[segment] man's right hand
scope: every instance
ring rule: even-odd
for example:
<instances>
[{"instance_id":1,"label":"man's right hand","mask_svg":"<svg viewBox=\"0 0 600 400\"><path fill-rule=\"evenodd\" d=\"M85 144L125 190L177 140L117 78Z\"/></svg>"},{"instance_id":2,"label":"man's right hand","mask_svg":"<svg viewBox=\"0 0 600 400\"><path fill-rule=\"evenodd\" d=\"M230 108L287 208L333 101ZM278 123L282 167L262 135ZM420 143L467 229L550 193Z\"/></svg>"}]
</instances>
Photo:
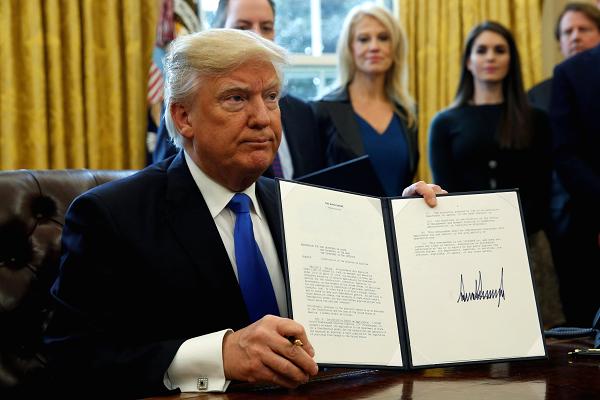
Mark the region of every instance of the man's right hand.
<instances>
[{"instance_id":1,"label":"man's right hand","mask_svg":"<svg viewBox=\"0 0 600 400\"><path fill-rule=\"evenodd\" d=\"M223 361L225 377L229 379L256 383L263 382L272 383L289 388L294 388L308 381L309 377L317 374L318 367L314 360L314 350L307 337L303 327L293 320L267 315L250 326L226 335L223 341ZM290 336L303 342L303 347L290 343Z\"/></svg>"}]
</instances>

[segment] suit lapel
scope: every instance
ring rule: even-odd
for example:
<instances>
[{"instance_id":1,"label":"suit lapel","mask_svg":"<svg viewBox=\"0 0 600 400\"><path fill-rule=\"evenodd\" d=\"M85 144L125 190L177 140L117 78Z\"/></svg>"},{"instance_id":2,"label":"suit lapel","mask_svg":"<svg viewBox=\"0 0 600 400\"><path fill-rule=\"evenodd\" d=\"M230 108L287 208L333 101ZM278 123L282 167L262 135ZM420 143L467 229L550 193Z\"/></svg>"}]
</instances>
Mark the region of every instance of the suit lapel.
<instances>
[{"instance_id":1,"label":"suit lapel","mask_svg":"<svg viewBox=\"0 0 600 400\"><path fill-rule=\"evenodd\" d=\"M256 191L257 197L266 216L268 225L275 244L280 263L283 267L282 251L283 245L280 214L279 209L279 204L277 200L276 184L274 180L262 177L256 182Z\"/></svg>"},{"instance_id":2,"label":"suit lapel","mask_svg":"<svg viewBox=\"0 0 600 400\"><path fill-rule=\"evenodd\" d=\"M323 103L327 105L330 114L337 131L341 144L351 151L355 157L357 157L365 154L364 145L358 122L356 120L350 101L347 87L338 89L325 97ZM415 128L409 129L403 120L401 121L409 148L409 163L412 175L416 172L418 157L418 145L417 132ZM401 108L397 104L396 108Z\"/></svg>"},{"instance_id":3,"label":"suit lapel","mask_svg":"<svg viewBox=\"0 0 600 400\"><path fill-rule=\"evenodd\" d=\"M306 127L301 124L293 123L288 123L291 121L297 122L298 120L295 116L295 109L288 104L288 97L285 96L280 99L279 105L281 110L281 121L285 137L289 150L292 155L291 159L294 170L294 175L298 176L299 172L305 170L301 164L303 158L298 156L298 155L302 154L301 147L302 149L301 143L296 142L305 135L305 132L297 132L297 130L303 129ZM269 175L265 173L263 176L273 177L273 174ZM301 176L304 173L300 173Z\"/></svg>"},{"instance_id":4,"label":"suit lapel","mask_svg":"<svg viewBox=\"0 0 600 400\"><path fill-rule=\"evenodd\" d=\"M355 156L359 156L365 154L364 146L359 127L355 117L350 103L330 103L329 105L332 118L341 142L345 144Z\"/></svg>"},{"instance_id":5,"label":"suit lapel","mask_svg":"<svg viewBox=\"0 0 600 400\"><path fill-rule=\"evenodd\" d=\"M364 155L365 151L359 126L357 122L351 105L347 87L343 87L338 89L323 98L323 102L329 108L329 113L336 128L340 144L343 144L355 157Z\"/></svg>"},{"instance_id":6,"label":"suit lapel","mask_svg":"<svg viewBox=\"0 0 600 400\"><path fill-rule=\"evenodd\" d=\"M224 302L223 306L230 307L234 310L245 310L245 305L230 261L216 226L204 199L188 169L182 151L176 157L167 171L167 204L166 208L167 220L177 240L188 254L194 265L202 278L202 284L217 288L218 292L226 293L227 299L218 299Z\"/></svg>"}]
</instances>

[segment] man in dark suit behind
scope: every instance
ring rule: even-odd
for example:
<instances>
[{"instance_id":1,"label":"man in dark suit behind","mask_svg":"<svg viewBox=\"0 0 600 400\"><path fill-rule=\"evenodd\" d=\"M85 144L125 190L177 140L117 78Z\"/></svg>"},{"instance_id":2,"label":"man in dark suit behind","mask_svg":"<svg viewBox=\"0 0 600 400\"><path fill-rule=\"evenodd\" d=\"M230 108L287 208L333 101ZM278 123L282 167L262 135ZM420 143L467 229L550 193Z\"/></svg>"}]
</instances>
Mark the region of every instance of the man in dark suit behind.
<instances>
[{"instance_id":1,"label":"man in dark suit behind","mask_svg":"<svg viewBox=\"0 0 600 400\"><path fill-rule=\"evenodd\" d=\"M567 59L586 50L590 49L600 43L600 10L590 4L579 2L566 3L557 21L555 28L555 37L559 44L561 53ZM564 277L571 265L572 259L572 249L566 237L571 217L571 211L573 207L569 194L555 170L553 170L552 189L550 208L550 217L546 229L552 248L552 252L555 268L559 272L559 276ZM549 78L531 88L528 93L529 102L549 114L552 91L553 78ZM569 299L564 299L566 291L562 290L562 301L569 303ZM569 283L558 282L563 286ZM569 307L568 303L565 307Z\"/></svg>"},{"instance_id":2,"label":"man in dark suit behind","mask_svg":"<svg viewBox=\"0 0 600 400\"><path fill-rule=\"evenodd\" d=\"M576 2L566 4L557 20L554 33L555 37L559 44L561 53L566 59L581 52L592 48L600 43L600 10L589 3ZM528 96L530 103L548 113L550 109L550 104L552 89L552 77L537 84L528 91Z\"/></svg>"},{"instance_id":3,"label":"man in dark suit behind","mask_svg":"<svg viewBox=\"0 0 600 400\"><path fill-rule=\"evenodd\" d=\"M278 151L277 159L272 166L267 169L264 175L270 177L282 177L288 179L296 178L321 169L325 167L324 153L320 141L315 117L309 105L302 100L288 94L281 97L280 103L281 115L283 129L281 146ZM275 6L273 0L220 0L213 22L213 28L229 28L245 30L250 30L269 40L275 40ZM176 153L177 149L169 139L168 132L162 117L157 136L157 143L153 155L153 162L160 161Z\"/></svg>"},{"instance_id":4,"label":"man in dark suit behind","mask_svg":"<svg viewBox=\"0 0 600 400\"><path fill-rule=\"evenodd\" d=\"M285 53L281 47L252 33L229 29L207 31L175 39L165 63L166 79L167 126L180 153L151 166L130 177L100 186L76 198L66 214L62 242L62 255L59 275L51 291L57 305L46 332L50 379L61 392L103 398L141 397L162 394L174 390L191 392L225 391L231 380L272 383L286 387L296 387L318 372L313 349L303 327L287 317L287 305L281 263L281 239L274 180L260 176L273 160L281 138L281 125L278 104ZM246 294L238 282L248 257L238 256L237 214L227 205L240 196L250 200L250 227L264 261L263 271L273 289L274 311L251 319ZM429 204L434 204L436 187L417 182L405 194L422 193ZM303 347L289 343L292 336L304 343Z\"/></svg>"},{"instance_id":5,"label":"man in dark suit behind","mask_svg":"<svg viewBox=\"0 0 600 400\"><path fill-rule=\"evenodd\" d=\"M600 210L598 206L600 195L600 158L597 153L600 148L600 44L592 49L577 55L560 64L555 68L550 116L554 135L555 165L560 178L571 197L571 220L567 230L566 240L570 250L570 261L566 270L558 270L564 308L569 323L586 327L591 326L595 311L600 307L597 284L599 279L600 253Z\"/></svg>"}]
</instances>

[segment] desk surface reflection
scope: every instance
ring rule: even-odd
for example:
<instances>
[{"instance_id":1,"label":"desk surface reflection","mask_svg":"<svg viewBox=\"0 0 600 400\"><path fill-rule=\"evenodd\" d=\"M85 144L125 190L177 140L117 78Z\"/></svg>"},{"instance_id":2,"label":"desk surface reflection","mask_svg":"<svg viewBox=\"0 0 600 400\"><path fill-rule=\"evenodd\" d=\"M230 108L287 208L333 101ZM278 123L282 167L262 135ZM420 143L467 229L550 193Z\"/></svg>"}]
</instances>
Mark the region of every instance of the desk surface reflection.
<instances>
[{"instance_id":1,"label":"desk surface reflection","mask_svg":"<svg viewBox=\"0 0 600 400\"><path fill-rule=\"evenodd\" d=\"M557 399L600 399L600 358L588 359L579 359L568 356L567 353L577 347L589 347L591 342L565 341L549 340L547 344L549 360L524 361L407 371L334 369L321 373L308 383L294 390L262 386L253 386L245 384L232 385L227 393L217 394L186 393L164 397L159 399L208 399L239 400L268 398L273 399L310 399L314 398L331 399L409 399L419 400L440 399L450 400L459 399L483 399L487 400L510 399L552 400Z\"/></svg>"}]
</instances>

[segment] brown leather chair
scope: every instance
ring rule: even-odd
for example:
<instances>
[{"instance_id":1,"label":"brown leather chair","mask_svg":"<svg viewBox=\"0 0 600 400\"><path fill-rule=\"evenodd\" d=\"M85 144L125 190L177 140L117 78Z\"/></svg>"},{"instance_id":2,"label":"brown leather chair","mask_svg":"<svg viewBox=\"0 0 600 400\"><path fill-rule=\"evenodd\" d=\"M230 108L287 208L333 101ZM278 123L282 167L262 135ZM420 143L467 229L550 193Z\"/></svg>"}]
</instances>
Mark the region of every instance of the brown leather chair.
<instances>
[{"instance_id":1,"label":"brown leather chair","mask_svg":"<svg viewBox=\"0 0 600 400\"><path fill-rule=\"evenodd\" d=\"M51 311L49 289L56 278L60 257L60 239L66 211L72 201L80 194L100 184L130 175L135 171L67 170L19 170L15 171L0 171L0 393L21 393L26 391L27 383L44 370L45 362L42 352L42 336L45 324Z\"/></svg>"}]
</instances>

